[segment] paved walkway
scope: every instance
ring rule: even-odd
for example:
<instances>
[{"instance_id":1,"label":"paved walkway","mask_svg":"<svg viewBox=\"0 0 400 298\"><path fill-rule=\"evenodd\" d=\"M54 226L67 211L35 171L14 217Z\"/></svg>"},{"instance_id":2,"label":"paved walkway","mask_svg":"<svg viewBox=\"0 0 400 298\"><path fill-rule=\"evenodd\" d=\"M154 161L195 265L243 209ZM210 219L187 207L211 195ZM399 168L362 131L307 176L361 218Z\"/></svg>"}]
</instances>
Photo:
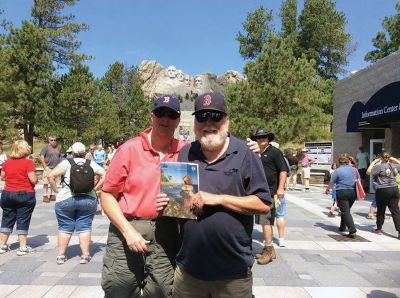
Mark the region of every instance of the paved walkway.
<instances>
[{"instance_id":1,"label":"paved walkway","mask_svg":"<svg viewBox=\"0 0 400 298\"><path fill-rule=\"evenodd\" d=\"M255 265L253 269L254 283L254 293L257 298L268 297L389 297L400 297L400 241L396 239L397 234L390 218L384 225L385 235L379 236L369 232L374 226L374 222L365 218L370 205L368 201L355 202L353 213L358 230L358 234L368 242L338 242L329 235L338 235L339 218L327 218L331 202L330 197L323 194L323 188L313 187L311 192L293 191L287 192L288 210L286 248L276 247L278 258L271 263L263 266ZM28 243L38 251L34 254L20 257L16 256L17 240L16 234L10 237L13 251L0 255L0 297L102 297L103 293L100 286L102 259L104 253L109 220L98 212L94 220L92 252L93 258L89 264L79 265L80 253L77 237L73 236L67 255L69 259L64 265L56 265L57 227L54 212L54 203L44 204L39 198L42 191L38 190L38 200L31 225ZM260 226L254 226L254 250L259 251L262 247L262 235Z\"/></svg>"}]
</instances>

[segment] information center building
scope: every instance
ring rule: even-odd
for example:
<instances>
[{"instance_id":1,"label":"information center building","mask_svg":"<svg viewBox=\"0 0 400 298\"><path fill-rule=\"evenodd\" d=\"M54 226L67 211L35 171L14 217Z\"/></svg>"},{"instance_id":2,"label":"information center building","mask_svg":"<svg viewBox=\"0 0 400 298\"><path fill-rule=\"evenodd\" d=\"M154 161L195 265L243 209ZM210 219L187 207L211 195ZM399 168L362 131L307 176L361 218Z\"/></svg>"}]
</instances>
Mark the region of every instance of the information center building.
<instances>
[{"instance_id":1,"label":"information center building","mask_svg":"<svg viewBox=\"0 0 400 298\"><path fill-rule=\"evenodd\" d=\"M389 152L395 157L400 157L400 51L396 52L357 72L348 77L337 82L334 92L333 113L333 136L334 148L333 157L336 162L339 155L344 152L355 155L358 151L358 147L363 146L365 151L369 153L371 160L384 150Z\"/></svg>"}]
</instances>

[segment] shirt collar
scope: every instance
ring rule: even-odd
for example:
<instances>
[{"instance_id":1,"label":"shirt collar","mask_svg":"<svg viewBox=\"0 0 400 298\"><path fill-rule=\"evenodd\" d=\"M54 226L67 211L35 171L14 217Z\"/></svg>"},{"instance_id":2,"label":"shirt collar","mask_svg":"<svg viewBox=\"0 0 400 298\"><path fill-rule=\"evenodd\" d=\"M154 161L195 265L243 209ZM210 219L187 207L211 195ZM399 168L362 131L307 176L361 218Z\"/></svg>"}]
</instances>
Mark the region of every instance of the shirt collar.
<instances>
[{"instance_id":1,"label":"shirt collar","mask_svg":"<svg viewBox=\"0 0 400 298\"><path fill-rule=\"evenodd\" d=\"M267 151L271 150L272 146L273 147L270 143L260 154L266 153Z\"/></svg>"},{"instance_id":2,"label":"shirt collar","mask_svg":"<svg viewBox=\"0 0 400 298\"><path fill-rule=\"evenodd\" d=\"M152 128L150 127L141 132L139 136L140 136L143 148L146 151L151 151L156 152L152 147L150 141L149 143L148 134L151 132ZM178 140L174 138L172 139L171 150L167 153L175 153L179 152L182 147L187 143L185 142L181 142Z\"/></svg>"}]
</instances>

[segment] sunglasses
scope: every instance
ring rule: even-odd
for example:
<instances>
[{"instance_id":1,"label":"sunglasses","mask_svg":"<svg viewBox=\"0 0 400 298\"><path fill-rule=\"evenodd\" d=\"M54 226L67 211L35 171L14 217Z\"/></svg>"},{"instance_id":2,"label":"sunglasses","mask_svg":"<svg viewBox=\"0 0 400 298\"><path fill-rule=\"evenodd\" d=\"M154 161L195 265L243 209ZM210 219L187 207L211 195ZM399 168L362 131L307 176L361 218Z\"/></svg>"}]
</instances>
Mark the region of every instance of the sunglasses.
<instances>
[{"instance_id":1,"label":"sunglasses","mask_svg":"<svg viewBox=\"0 0 400 298\"><path fill-rule=\"evenodd\" d=\"M157 109L153 111L154 115L158 118L163 118L161 117L167 116L169 119L174 120L178 119L180 116L181 115L177 113L172 111L173 110L161 109Z\"/></svg>"},{"instance_id":2,"label":"sunglasses","mask_svg":"<svg viewBox=\"0 0 400 298\"><path fill-rule=\"evenodd\" d=\"M266 139L269 137L265 136L258 136L254 138L257 140L260 139Z\"/></svg>"},{"instance_id":3,"label":"sunglasses","mask_svg":"<svg viewBox=\"0 0 400 298\"><path fill-rule=\"evenodd\" d=\"M203 123L207 121L207 119L209 119L214 122L218 122L222 120L224 118L225 114L221 112L217 111L205 111L197 113L195 115L196 120L200 123Z\"/></svg>"},{"instance_id":4,"label":"sunglasses","mask_svg":"<svg viewBox=\"0 0 400 298\"><path fill-rule=\"evenodd\" d=\"M56 139L49 139L49 141L56 141Z\"/></svg>"}]
</instances>

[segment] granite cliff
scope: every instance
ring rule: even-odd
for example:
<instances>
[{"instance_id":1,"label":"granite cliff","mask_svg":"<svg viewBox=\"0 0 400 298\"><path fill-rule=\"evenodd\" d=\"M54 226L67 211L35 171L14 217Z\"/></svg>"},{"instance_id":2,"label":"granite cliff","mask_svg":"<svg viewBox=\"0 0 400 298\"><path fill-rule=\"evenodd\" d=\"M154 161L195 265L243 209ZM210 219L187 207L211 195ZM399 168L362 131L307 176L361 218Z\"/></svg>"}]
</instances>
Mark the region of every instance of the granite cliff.
<instances>
[{"instance_id":1,"label":"granite cliff","mask_svg":"<svg viewBox=\"0 0 400 298\"><path fill-rule=\"evenodd\" d=\"M182 110L190 110L194 107L191 101L196 95L207 92L219 92L223 93L228 85L244 79L239 72L231 70L226 72L220 77L210 73L205 73L194 76L190 76L174 66L170 66L165 69L161 64L153 60L144 60L139 67L139 73L143 81L143 89L146 94L151 97L155 97L166 94L175 95L182 99Z\"/></svg>"}]
</instances>

